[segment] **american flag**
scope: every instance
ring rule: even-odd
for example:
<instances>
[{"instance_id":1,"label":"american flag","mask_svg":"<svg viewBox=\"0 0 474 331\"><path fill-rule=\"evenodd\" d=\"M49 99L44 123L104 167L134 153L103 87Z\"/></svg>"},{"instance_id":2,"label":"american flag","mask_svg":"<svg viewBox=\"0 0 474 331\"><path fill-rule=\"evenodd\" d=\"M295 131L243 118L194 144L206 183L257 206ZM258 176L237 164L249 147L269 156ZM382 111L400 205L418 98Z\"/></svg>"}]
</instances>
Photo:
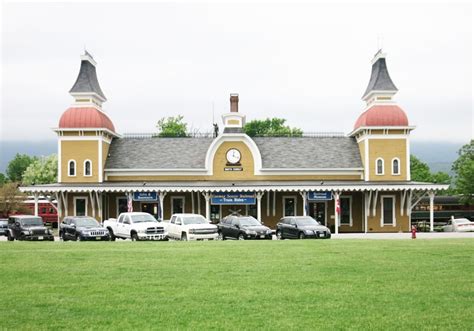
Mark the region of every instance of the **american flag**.
<instances>
[{"instance_id":1,"label":"american flag","mask_svg":"<svg viewBox=\"0 0 474 331\"><path fill-rule=\"evenodd\" d=\"M341 211L340 208L340 201L339 196L337 196L336 201L336 212L339 216Z\"/></svg>"},{"instance_id":2,"label":"american flag","mask_svg":"<svg viewBox=\"0 0 474 331\"><path fill-rule=\"evenodd\" d=\"M133 205L132 196L133 195L129 194L127 200L127 206L128 212L133 212Z\"/></svg>"}]
</instances>

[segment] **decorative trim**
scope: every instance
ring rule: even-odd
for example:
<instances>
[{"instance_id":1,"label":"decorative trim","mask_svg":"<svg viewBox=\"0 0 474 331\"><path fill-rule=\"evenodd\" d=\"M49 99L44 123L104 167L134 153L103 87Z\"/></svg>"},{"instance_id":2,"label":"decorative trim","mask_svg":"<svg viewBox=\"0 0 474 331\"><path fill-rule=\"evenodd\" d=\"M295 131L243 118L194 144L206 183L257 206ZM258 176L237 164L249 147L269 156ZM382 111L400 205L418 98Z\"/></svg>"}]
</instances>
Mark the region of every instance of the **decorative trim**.
<instances>
[{"instance_id":1,"label":"decorative trim","mask_svg":"<svg viewBox=\"0 0 474 331\"><path fill-rule=\"evenodd\" d=\"M58 171L58 178L57 176L58 183L61 183L62 181L62 161L61 163L62 157L61 144L61 140L58 139L57 145L58 151L58 160L57 158L58 165L57 163Z\"/></svg>"}]
</instances>

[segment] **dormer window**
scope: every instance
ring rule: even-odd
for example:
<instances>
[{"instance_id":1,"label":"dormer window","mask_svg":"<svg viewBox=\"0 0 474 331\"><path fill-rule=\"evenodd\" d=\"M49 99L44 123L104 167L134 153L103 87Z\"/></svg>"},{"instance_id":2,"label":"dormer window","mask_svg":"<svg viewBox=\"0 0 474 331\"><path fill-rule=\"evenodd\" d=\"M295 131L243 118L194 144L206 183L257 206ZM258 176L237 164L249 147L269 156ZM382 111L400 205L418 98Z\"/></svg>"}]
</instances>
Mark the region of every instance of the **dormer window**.
<instances>
[{"instance_id":1,"label":"dormer window","mask_svg":"<svg viewBox=\"0 0 474 331\"><path fill-rule=\"evenodd\" d=\"M84 176L92 176L92 165L90 160L85 160L84 163Z\"/></svg>"},{"instance_id":2,"label":"dormer window","mask_svg":"<svg viewBox=\"0 0 474 331\"><path fill-rule=\"evenodd\" d=\"M398 158L394 158L392 161L392 175L400 175L400 160Z\"/></svg>"},{"instance_id":3,"label":"dormer window","mask_svg":"<svg viewBox=\"0 0 474 331\"><path fill-rule=\"evenodd\" d=\"M70 160L68 163L68 176L76 176L76 161L74 160Z\"/></svg>"},{"instance_id":4,"label":"dormer window","mask_svg":"<svg viewBox=\"0 0 474 331\"><path fill-rule=\"evenodd\" d=\"M376 161L376 175L384 175L384 160L382 158L378 158Z\"/></svg>"}]
</instances>

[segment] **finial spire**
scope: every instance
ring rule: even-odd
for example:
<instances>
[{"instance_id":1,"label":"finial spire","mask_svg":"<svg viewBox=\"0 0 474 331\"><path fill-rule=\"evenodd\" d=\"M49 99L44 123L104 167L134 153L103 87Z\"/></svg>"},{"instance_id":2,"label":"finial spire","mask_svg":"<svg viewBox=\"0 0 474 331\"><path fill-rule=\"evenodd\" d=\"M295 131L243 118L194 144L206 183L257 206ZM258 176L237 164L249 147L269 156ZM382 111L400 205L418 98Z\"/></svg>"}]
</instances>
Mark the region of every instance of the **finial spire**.
<instances>
[{"instance_id":1,"label":"finial spire","mask_svg":"<svg viewBox=\"0 0 474 331\"><path fill-rule=\"evenodd\" d=\"M370 79L367 87L362 99L368 103L372 102L372 98L374 94L378 94L383 95L381 99L387 100L391 100L391 98L398 90L389 75L386 63L386 54L382 52L382 49L379 49L375 55L372 61L372 70Z\"/></svg>"},{"instance_id":2,"label":"finial spire","mask_svg":"<svg viewBox=\"0 0 474 331\"><path fill-rule=\"evenodd\" d=\"M85 100L89 97L89 102L95 103L99 106L101 106L101 103L107 100L100 86L97 78L96 67L97 63L92 56L87 50L84 50L84 54L80 56L81 60L81 65L79 73L75 83L69 92L72 96L76 98L76 103L80 100Z\"/></svg>"}]
</instances>

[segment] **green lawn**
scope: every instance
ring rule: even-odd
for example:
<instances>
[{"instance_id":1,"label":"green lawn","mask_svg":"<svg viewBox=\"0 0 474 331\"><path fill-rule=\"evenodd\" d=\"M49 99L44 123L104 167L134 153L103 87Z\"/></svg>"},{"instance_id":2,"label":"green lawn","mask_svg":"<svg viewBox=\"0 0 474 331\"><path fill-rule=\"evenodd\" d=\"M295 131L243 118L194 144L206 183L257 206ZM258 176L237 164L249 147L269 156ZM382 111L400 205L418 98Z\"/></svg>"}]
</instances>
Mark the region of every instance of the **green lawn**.
<instances>
[{"instance_id":1,"label":"green lawn","mask_svg":"<svg viewBox=\"0 0 474 331\"><path fill-rule=\"evenodd\" d=\"M0 242L0 253L2 265L0 276L1 288L0 329L57 329L61 328L126 329L358 329L429 329L472 330L474 323L474 241L469 239L446 240L345 240L248 242L236 241L212 242L109 242L101 243L67 242L42 243Z\"/></svg>"}]
</instances>

